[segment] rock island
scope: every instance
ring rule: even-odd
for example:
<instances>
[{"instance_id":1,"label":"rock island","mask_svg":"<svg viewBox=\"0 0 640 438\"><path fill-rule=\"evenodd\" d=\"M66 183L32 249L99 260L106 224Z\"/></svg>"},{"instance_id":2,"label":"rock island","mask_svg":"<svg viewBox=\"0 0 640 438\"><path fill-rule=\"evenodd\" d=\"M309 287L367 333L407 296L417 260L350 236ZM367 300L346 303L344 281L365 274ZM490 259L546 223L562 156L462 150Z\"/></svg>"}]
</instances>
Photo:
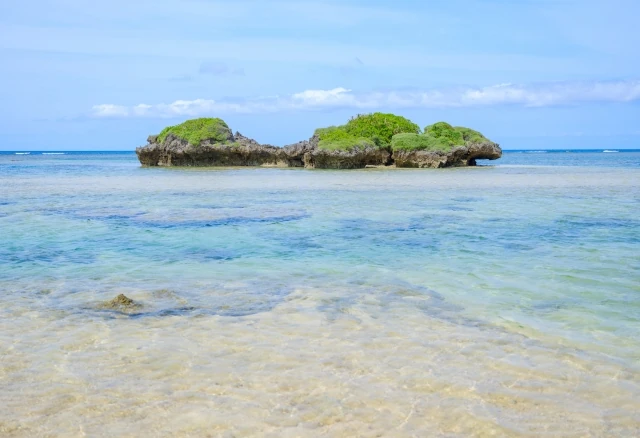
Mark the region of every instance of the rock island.
<instances>
[{"instance_id":1,"label":"rock island","mask_svg":"<svg viewBox=\"0 0 640 438\"><path fill-rule=\"evenodd\" d=\"M501 157L502 151L499 145L489 140L480 133L469 128L452 126L444 121L427 126L421 130L419 126L404 117L385 113L372 113L352 117L346 124L317 129L310 139L282 147L259 143L237 132L235 134L223 120L218 118L202 118L189 120L179 125L167 127L158 135L149 136L147 145L136 149L137 156L143 166L252 166L297 167L325 169L352 169L370 166L388 166L416 168L431 168L475 166L478 159L494 160Z\"/></svg>"}]
</instances>

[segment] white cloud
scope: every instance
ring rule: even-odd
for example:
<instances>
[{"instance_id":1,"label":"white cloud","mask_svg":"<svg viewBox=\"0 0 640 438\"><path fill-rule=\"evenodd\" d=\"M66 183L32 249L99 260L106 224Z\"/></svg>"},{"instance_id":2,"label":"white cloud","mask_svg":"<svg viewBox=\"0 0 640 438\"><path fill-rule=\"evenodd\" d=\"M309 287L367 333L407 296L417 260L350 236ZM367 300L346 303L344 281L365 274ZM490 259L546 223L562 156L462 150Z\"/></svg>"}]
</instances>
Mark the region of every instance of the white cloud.
<instances>
[{"instance_id":1,"label":"white cloud","mask_svg":"<svg viewBox=\"0 0 640 438\"><path fill-rule=\"evenodd\" d=\"M389 91L357 92L341 87L328 90L311 89L287 96L271 96L252 99L228 100L199 99L193 100L178 100L172 103L148 104L141 104L130 107L112 104L100 104L93 107L92 116L105 118L118 117L154 117L167 118L183 116L195 116L225 113L257 113L299 110L311 110L344 108L361 109L436 108L475 107L505 105L518 105L528 107L542 107L579 104L584 103L629 102L640 100L640 80L593 82L563 82L529 85L518 85L507 83L479 88L461 87L455 88L412 91Z\"/></svg>"},{"instance_id":2,"label":"white cloud","mask_svg":"<svg viewBox=\"0 0 640 438\"><path fill-rule=\"evenodd\" d=\"M302 92L293 94L291 97L291 104L311 107L322 106L340 106L346 104L346 103L355 104L351 90L340 87L329 90L306 90Z\"/></svg>"},{"instance_id":3,"label":"white cloud","mask_svg":"<svg viewBox=\"0 0 640 438\"><path fill-rule=\"evenodd\" d=\"M121 117L129 115L129 111L127 107L118 105L108 104L101 104L93 106L93 115L100 117Z\"/></svg>"},{"instance_id":4,"label":"white cloud","mask_svg":"<svg viewBox=\"0 0 640 438\"><path fill-rule=\"evenodd\" d=\"M510 84L502 84L475 90L468 90L461 96L460 106L504 104L521 104L527 106L538 107L560 105L568 105L589 102L627 102L640 99L640 81L595 82L554 83L531 86L521 86Z\"/></svg>"}]
</instances>

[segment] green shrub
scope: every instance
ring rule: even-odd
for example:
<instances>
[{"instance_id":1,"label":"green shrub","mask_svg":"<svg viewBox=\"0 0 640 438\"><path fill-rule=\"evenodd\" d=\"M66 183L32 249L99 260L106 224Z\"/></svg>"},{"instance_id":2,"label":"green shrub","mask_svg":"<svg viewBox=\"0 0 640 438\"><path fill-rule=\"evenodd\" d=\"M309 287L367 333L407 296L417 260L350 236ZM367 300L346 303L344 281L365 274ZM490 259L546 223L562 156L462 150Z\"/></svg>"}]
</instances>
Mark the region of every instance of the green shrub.
<instances>
[{"instance_id":1,"label":"green shrub","mask_svg":"<svg viewBox=\"0 0 640 438\"><path fill-rule=\"evenodd\" d=\"M379 147L386 147L390 145L392 137L396 134L403 133L419 133L419 126L404 117L392 114L376 112L371 114L358 115L350 119L344 127L345 131L356 137L371 138Z\"/></svg>"},{"instance_id":2,"label":"green shrub","mask_svg":"<svg viewBox=\"0 0 640 438\"><path fill-rule=\"evenodd\" d=\"M336 139L321 140L318 144L318 148L320 149L333 151L338 150L342 150L349 151L355 149L370 147L376 147L378 146L370 139L365 138L349 137L346 138Z\"/></svg>"},{"instance_id":3,"label":"green shrub","mask_svg":"<svg viewBox=\"0 0 640 438\"><path fill-rule=\"evenodd\" d=\"M232 137L231 131L227 124L220 118L201 118L197 119L188 120L181 124L164 128L158 137L158 141L162 143L170 133L179 138L188 141L191 145L198 146L203 140L209 140L213 143L227 143Z\"/></svg>"},{"instance_id":4,"label":"green shrub","mask_svg":"<svg viewBox=\"0 0 640 438\"><path fill-rule=\"evenodd\" d=\"M315 135L317 135L320 140L318 146L320 149L329 150L351 150L355 148L370 146L372 147L376 147L375 141L362 137L357 137L347 132L344 126L331 126L326 128L320 128L315 131Z\"/></svg>"},{"instance_id":5,"label":"green shrub","mask_svg":"<svg viewBox=\"0 0 640 438\"><path fill-rule=\"evenodd\" d=\"M376 113L359 115L352 118L344 125L316 129L315 134L320 139L319 146L321 149L332 150L350 150L356 147L360 147L369 146L383 148L388 148L391 142L391 138L396 134L408 132L413 133L419 133L419 127L406 118L392 114Z\"/></svg>"},{"instance_id":6,"label":"green shrub","mask_svg":"<svg viewBox=\"0 0 640 438\"><path fill-rule=\"evenodd\" d=\"M344 129L344 126L332 126L325 128L320 128L316 129L315 133L319 138L321 140L328 140L332 141L339 140L351 139L355 138Z\"/></svg>"},{"instance_id":7,"label":"green shrub","mask_svg":"<svg viewBox=\"0 0 640 438\"><path fill-rule=\"evenodd\" d=\"M391 147L393 151L398 151L402 150L407 151L419 150L442 151L449 151L454 147L443 137L438 138L428 134L402 133L393 136L391 142Z\"/></svg>"},{"instance_id":8,"label":"green shrub","mask_svg":"<svg viewBox=\"0 0 640 438\"><path fill-rule=\"evenodd\" d=\"M477 143L488 142L489 140L479 132L465 127L454 127L455 130L461 133L465 142Z\"/></svg>"},{"instance_id":9,"label":"green shrub","mask_svg":"<svg viewBox=\"0 0 640 438\"><path fill-rule=\"evenodd\" d=\"M487 142L489 140L477 131L464 127L454 127L445 122L438 122L424 128L424 134L410 134L406 133L394 135L391 144L392 150L420 150L449 151L454 147L472 143Z\"/></svg>"},{"instance_id":10,"label":"green shrub","mask_svg":"<svg viewBox=\"0 0 640 438\"><path fill-rule=\"evenodd\" d=\"M454 128L449 124L445 122L439 122L428 126L424 128L424 133L436 138L440 138L445 140L448 144L452 146L457 145L464 145L464 141L463 134Z\"/></svg>"}]
</instances>

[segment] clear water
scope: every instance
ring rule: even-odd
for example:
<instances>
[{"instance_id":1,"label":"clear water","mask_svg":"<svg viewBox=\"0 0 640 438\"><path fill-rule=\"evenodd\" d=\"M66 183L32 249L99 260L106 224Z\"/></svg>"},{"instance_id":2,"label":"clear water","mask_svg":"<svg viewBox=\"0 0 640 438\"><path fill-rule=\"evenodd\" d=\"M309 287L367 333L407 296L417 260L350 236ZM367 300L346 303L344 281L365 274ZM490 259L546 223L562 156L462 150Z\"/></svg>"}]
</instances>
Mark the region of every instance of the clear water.
<instances>
[{"instance_id":1,"label":"clear water","mask_svg":"<svg viewBox=\"0 0 640 438\"><path fill-rule=\"evenodd\" d=\"M640 151L612 153L508 153L494 165L467 169L319 171L299 169L140 169L134 153L0 154L0 406L0 436L68 435L314 436L638 436L640 424ZM130 313L106 310L99 306L122 292L143 305Z\"/></svg>"}]
</instances>

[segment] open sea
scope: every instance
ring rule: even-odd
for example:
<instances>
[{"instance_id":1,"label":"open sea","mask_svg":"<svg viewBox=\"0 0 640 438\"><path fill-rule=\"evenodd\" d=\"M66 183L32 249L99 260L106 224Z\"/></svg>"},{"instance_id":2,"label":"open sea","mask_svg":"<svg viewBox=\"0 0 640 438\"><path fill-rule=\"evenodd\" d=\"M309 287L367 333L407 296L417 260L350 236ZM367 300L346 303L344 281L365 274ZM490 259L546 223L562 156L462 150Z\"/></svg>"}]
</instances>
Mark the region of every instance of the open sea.
<instances>
[{"instance_id":1,"label":"open sea","mask_svg":"<svg viewBox=\"0 0 640 438\"><path fill-rule=\"evenodd\" d=\"M0 153L0 436L267 436L460 437L475 436L640 437L640 151L598 151L506 151L501 159L476 168L325 170L254 168L141 168L133 152ZM102 304L122 293L141 305L129 311L106 309Z\"/></svg>"}]
</instances>

